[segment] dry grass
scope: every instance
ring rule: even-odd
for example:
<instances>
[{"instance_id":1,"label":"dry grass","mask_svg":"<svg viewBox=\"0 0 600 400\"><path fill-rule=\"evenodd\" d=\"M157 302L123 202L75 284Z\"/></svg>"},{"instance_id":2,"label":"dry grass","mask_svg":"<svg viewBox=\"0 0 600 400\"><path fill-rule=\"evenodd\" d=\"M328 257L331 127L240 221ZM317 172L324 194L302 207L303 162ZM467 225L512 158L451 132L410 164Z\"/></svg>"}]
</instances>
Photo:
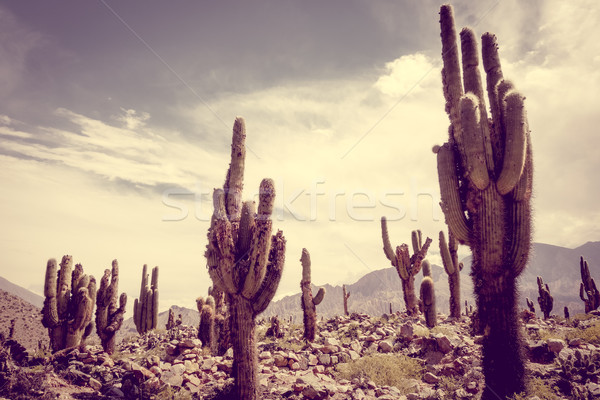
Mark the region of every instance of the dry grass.
<instances>
[{"instance_id":1,"label":"dry grass","mask_svg":"<svg viewBox=\"0 0 600 400\"><path fill-rule=\"evenodd\" d=\"M375 354L348 363L340 364L336 367L338 378L343 379L351 380L355 378L366 378L381 386L385 385L394 386L399 389L402 393L407 394L409 391L408 379L415 379L420 380L424 369L418 360L399 354Z\"/></svg>"},{"instance_id":2,"label":"dry grass","mask_svg":"<svg viewBox=\"0 0 600 400\"><path fill-rule=\"evenodd\" d=\"M527 383L527 387L524 393L515 394L510 400L527 400L533 396L537 396L541 400L561 400L561 396L557 395L558 389L554 387L547 385L545 380L540 378L531 378Z\"/></svg>"},{"instance_id":3,"label":"dry grass","mask_svg":"<svg viewBox=\"0 0 600 400\"><path fill-rule=\"evenodd\" d=\"M596 345L600 345L600 322L596 322L594 325L584 329L574 329L566 333L566 339L570 340L576 338L581 338L584 342Z\"/></svg>"}]
</instances>

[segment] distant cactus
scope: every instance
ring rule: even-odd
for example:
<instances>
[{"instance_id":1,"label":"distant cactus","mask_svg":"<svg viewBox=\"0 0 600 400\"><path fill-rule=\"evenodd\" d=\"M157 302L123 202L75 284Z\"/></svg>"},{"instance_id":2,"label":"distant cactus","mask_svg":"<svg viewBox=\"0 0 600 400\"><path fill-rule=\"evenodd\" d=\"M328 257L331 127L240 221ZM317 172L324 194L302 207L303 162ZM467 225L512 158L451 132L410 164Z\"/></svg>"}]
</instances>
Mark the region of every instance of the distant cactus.
<instances>
[{"instance_id":1,"label":"distant cactus","mask_svg":"<svg viewBox=\"0 0 600 400\"><path fill-rule=\"evenodd\" d=\"M535 314L535 309L533 301L532 301L528 298L526 298L526 303L529 309L529 311Z\"/></svg>"},{"instance_id":2,"label":"distant cactus","mask_svg":"<svg viewBox=\"0 0 600 400\"><path fill-rule=\"evenodd\" d=\"M256 317L265 310L275 294L280 280L284 264L285 250L285 239L281 230L271 237L272 225L271 216L274 204L275 190L273 181L265 178L260 184L258 214L253 201L241 203L245 158L245 124L243 118L237 118L234 124L231 151L231 161L223 189L215 189L213 196L214 211L208 234L208 243L206 253L208 271L215 287L227 293L230 318L231 341L233 345L234 361L232 374L235 378L234 389L234 396L241 399L254 400L258 397L258 362L255 337Z\"/></svg>"},{"instance_id":3,"label":"distant cactus","mask_svg":"<svg viewBox=\"0 0 600 400\"><path fill-rule=\"evenodd\" d=\"M412 231L412 242L414 254L410 257L408 245L404 244L397 246L394 252L389 237L386 217L381 217L381 223L383 246L384 253L391 263L396 269L401 279L403 292L407 313L410 315L416 314L418 310L418 305L415 293L414 281L415 277L421 269L422 264L432 240L428 237L423 245L422 242L421 231Z\"/></svg>"},{"instance_id":4,"label":"distant cactus","mask_svg":"<svg viewBox=\"0 0 600 400\"><path fill-rule=\"evenodd\" d=\"M537 278L538 290L539 294L538 301L541 310L544 316L544 320L548 318L553 307L553 297L551 296L549 286L546 284L544 284L542 279L539 275Z\"/></svg>"},{"instance_id":5,"label":"distant cactus","mask_svg":"<svg viewBox=\"0 0 600 400\"><path fill-rule=\"evenodd\" d=\"M119 303L117 307L119 266L116 258L112 263L112 270L106 269L100 283L96 297L96 331L101 340L104 351L109 354L114 354L116 333L121 327L123 322L126 309L127 299L127 293L122 293L119 298Z\"/></svg>"},{"instance_id":6,"label":"distant cactus","mask_svg":"<svg viewBox=\"0 0 600 400\"><path fill-rule=\"evenodd\" d=\"M47 264L44 289L45 300L42 312L42 322L44 327L48 328L51 346L53 352L68 348L79 346L93 330L92 316L96 295L96 282L93 276L84 275L82 264L77 264L73 270L72 256L66 255L61 260L58 272L56 259L50 259Z\"/></svg>"},{"instance_id":7,"label":"distant cactus","mask_svg":"<svg viewBox=\"0 0 600 400\"><path fill-rule=\"evenodd\" d=\"M200 319L198 333L198 337L202 342L202 347L207 347L214 352L216 344L215 339L215 331L214 327L215 317L215 301L212 296L208 296L204 301L200 296L196 301L200 315Z\"/></svg>"},{"instance_id":8,"label":"distant cactus","mask_svg":"<svg viewBox=\"0 0 600 400\"><path fill-rule=\"evenodd\" d=\"M301 257L302 273L301 287L302 293L301 298L301 302L304 318L304 339L309 342L314 341L316 334L317 327L316 318L316 306L321 303L325 295L325 288L320 288L317 293L317 295L313 298L311 286L311 262L310 255L307 249L303 248Z\"/></svg>"},{"instance_id":9,"label":"distant cactus","mask_svg":"<svg viewBox=\"0 0 600 400\"><path fill-rule=\"evenodd\" d=\"M212 297L214 297L213 298L215 302L215 314L226 314L226 309L225 294L221 289L220 291L217 287L211 286L208 290L208 295Z\"/></svg>"},{"instance_id":10,"label":"distant cactus","mask_svg":"<svg viewBox=\"0 0 600 400\"><path fill-rule=\"evenodd\" d=\"M495 35L487 33L482 36L482 55L492 119L488 119L481 77L479 73L479 59L475 34L467 27L460 33L462 57L462 79L452 7L444 4L440 12L443 68L442 79L447 112L450 118L449 141L442 146L433 147L437 157L442 209L450 230L460 243L469 245L473 254L472 275L477 304L477 313L484 336L482 347L482 363L485 379L482 400L506 398L525 389L524 364L516 306L517 294L516 280L527 264L531 242L531 208L530 203L533 175L532 149L523 96L503 77Z\"/></svg>"},{"instance_id":11,"label":"distant cactus","mask_svg":"<svg viewBox=\"0 0 600 400\"><path fill-rule=\"evenodd\" d=\"M139 299L135 299L134 304L134 322L138 333L143 334L151 330L156 329L158 321L158 300L159 296L158 285L158 265L152 269L152 277L150 287L148 283L147 265L143 265L142 278Z\"/></svg>"},{"instance_id":12,"label":"distant cactus","mask_svg":"<svg viewBox=\"0 0 600 400\"><path fill-rule=\"evenodd\" d=\"M167 331L172 329L176 327L175 318L175 314L173 309L171 308L169 308L168 313L168 318L165 327Z\"/></svg>"},{"instance_id":13,"label":"distant cactus","mask_svg":"<svg viewBox=\"0 0 600 400\"><path fill-rule=\"evenodd\" d=\"M582 279L582 283L580 285L580 299L584 302L585 308L585 312L588 313L592 311L597 309L600 305L600 293L597 288L595 282L591 277L588 264L581 256L580 259L580 270Z\"/></svg>"},{"instance_id":14,"label":"distant cactus","mask_svg":"<svg viewBox=\"0 0 600 400\"><path fill-rule=\"evenodd\" d=\"M427 276L421 281L420 292L420 298L422 302L423 306L423 313L425 317L427 327L432 328L436 326L437 322L437 315L435 297L434 287L434 283L431 277Z\"/></svg>"},{"instance_id":15,"label":"distant cactus","mask_svg":"<svg viewBox=\"0 0 600 400\"><path fill-rule=\"evenodd\" d=\"M463 264L458 262L458 243L451 232L449 232L449 241L447 242L443 231L440 231L439 236L439 246L444 268L448 276L448 280L450 293L450 297L449 301L450 305L450 316L457 319L461 319L460 288L460 272L463 268Z\"/></svg>"},{"instance_id":16,"label":"distant cactus","mask_svg":"<svg viewBox=\"0 0 600 400\"><path fill-rule=\"evenodd\" d=\"M274 316L270 318L271 325L267 330L265 335L268 337L278 338L282 338L284 336L284 332L281 329L280 322L277 316Z\"/></svg>"},{"instance_id":17,"label":"distant cactus","mask_svg":"<svg viewBox=\"0 0 600 400\"><path fill-rule=\"evenodd\" d=\"M347 317L349 315L348 306L348 299L350 296L350 292L348 292L346 291L346 287L347 286L343 285L343 297L344 313Z\"/></svg>"},{"instance_id":18,"label":"distant cactus","mask_svg":"<svg viewBox=\"0 0 600 400\"><path fill-rule=\"evenodd\" d=\"M567 306L564 306L564 317L567 321L568 320L570 319L570 315L569 310Z\"/></svg>"}]
</instances>

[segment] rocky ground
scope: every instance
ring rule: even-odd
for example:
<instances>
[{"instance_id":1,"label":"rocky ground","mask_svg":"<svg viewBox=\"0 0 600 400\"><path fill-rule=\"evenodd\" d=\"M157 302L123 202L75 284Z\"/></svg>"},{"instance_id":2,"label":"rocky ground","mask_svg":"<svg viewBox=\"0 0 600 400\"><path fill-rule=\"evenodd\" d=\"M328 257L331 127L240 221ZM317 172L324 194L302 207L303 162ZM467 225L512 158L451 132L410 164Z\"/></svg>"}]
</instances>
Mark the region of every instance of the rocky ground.
<instances>
[{"instance_id":1,"label":"rocky ground","mask_svg":"<svg viewBox=\"0 0 600 400\"><path fill-rule=\"evenodd\" d=\"M422 319L399 313L377 317L360 314L320 321L318 339L312 344L303 343L301 326L283 324L283 338L276 339L265 336L267 324L258 326L261 399L477 399L483 387L480 353L481 337L471 335L471 321L468 316L457 322L439 314L439 325L431 330L425 327ZM134 335L120 344L119 349L112 357L103 352L101 346L89 345L50 357L36 358L12 341L4 341L0 357L0 396L12 399L40 398L45 399L227 399L232 388L232 349L222 357L214 357L202 346L195 327L181 326L171 331L152 332L143 336ZM599 372L600 368L600 319L593 315L579 315L568 321L558 317L542 321L523 311L529 391L516 399L541 399L600 398Z\"/></svg>"}]
</instances>

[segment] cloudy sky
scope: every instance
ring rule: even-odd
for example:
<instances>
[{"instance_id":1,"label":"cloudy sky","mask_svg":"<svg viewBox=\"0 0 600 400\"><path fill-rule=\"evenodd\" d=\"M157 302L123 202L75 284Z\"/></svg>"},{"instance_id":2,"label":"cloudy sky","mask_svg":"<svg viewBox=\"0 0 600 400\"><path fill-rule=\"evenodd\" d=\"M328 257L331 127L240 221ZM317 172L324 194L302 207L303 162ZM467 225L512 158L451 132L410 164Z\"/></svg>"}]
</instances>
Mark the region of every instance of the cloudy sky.
<instances>
[{"instance_id":1,"label":"cloudy sky","mask_svg":"<svg viewBox=\"0 0 600 400\"><path fill-rule=\"evenodd\" d=\"M0 216L4 226L0 239L1 277L40 293L47 259L69 254L97 279L116 257L121 265L120 291L127 291L132 301L138 295L142 265L160 266L161 310L173 304L194 307L194 297L205 294L210 283L204 257L212 188L222 186L229 161L231 130L236 115L245 117L248 137L244 198L253 198L263 177L275 179L277 195L273 226L283 230L287 239L287 262L277 297L299 291L301 248L309 248L313 263L312 283L350 284L368 272L390 266L382 251L379 219L387 215L393 244L407 243L414 228L435 239L444 227L432 145L445 142L448 122L444 109L440 75L439 3L431 1L207 1L166 3L157 1L65 0L60 2L0 0ZM535 241L570 247L600 239L598 129L600 125L600 8L595 1L464 1L454 2L457 25L497 33L505 73L525 95L533 141L535 166ZM438 260L436 245L432 247L430 259Z\"/></svg>"}]
</instances>

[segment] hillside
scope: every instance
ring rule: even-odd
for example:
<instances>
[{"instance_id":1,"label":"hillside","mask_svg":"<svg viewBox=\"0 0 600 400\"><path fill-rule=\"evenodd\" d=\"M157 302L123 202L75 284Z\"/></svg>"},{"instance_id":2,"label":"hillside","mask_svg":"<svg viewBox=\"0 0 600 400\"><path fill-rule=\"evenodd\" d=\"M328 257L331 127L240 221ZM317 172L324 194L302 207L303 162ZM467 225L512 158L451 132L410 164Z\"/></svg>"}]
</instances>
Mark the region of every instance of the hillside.
<instances>
[{"instance_id":1,"label":"hillside","mask_svg":"<svg viewBox=\"0 0 600 400\"><path fill-rule=\"evenodd\" d=\"M6 292L11 293L19 297L25 301L41 309L43 306L44 298L24 288L13 283L2 277L0 277L0 290L4 290Z\"/></svg>"},{"instance_id":2,"label":"hillside","mask_svg":"<svg viewBox=\"0 0 600 400\"><path fill-rule=\"evenodd\" d=\"M20 297L4 290L0 289L0 332L4 337L8 338L11 325L11 321L15 320L14 332L14 336L22 345L31 350L36 350L41 343L41 347L48 347L49 341L47 331L43 326L41 322L41 309L25 301Z\"/></svg>"}]
</instances>

